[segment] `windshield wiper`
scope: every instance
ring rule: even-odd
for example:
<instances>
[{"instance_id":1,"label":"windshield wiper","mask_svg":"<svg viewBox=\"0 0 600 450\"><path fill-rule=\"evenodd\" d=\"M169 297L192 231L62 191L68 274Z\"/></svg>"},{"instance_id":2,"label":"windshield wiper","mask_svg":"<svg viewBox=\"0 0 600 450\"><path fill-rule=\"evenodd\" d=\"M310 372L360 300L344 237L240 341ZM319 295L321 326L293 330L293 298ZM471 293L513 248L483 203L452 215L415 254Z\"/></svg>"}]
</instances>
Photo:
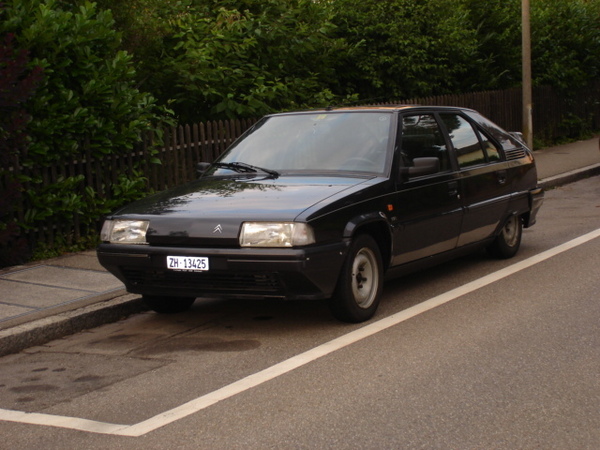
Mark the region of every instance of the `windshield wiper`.
<instances>
[{"instance_id":1,"label":"windshield wiper","mask_svg":"<svg viewBox=\"0 0 600 450\"><path fill-rule=\"evenodd\" d=\"M276 170L267 169L241 162L216 162L212 165L216 167L230 169L240 173L251 173L262 172L266 173L275 178L279 177L280 174Z\"/></svg>"}]
</instances>

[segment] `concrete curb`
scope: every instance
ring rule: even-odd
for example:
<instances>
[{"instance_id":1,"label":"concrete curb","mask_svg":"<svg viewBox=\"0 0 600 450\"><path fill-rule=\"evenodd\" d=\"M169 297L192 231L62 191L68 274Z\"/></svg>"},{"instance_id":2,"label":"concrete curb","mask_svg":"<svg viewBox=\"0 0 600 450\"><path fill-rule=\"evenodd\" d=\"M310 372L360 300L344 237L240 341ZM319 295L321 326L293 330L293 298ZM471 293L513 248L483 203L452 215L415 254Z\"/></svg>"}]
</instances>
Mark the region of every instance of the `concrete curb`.
<instances>
[{"instance_id":1,"label":"concrete curb","mask_svg":"<svg viewBox=\"0 0 600 450\"><path fill-rule=\"evenodd\" d=\"M586 178L600 174L600 164L596 164L591 166L586 167L561 174L543 179L539 181L539 185L546 190L574 182Z\"/></svg>"},{"instance_id":2,"label":"concrete curb","mask_svg":"<svg viewBox=\"0 0 600 450\"><path fill-rule=\"evenodd\" d=\"M80 331L116 321L146 309L141 300L140 295L129 294L109 299L90 305L37 320L0 331L0 357L10 354L19 352L27 348L44 344L52 340L76 333Z\"/></svg>"}]
</instances>

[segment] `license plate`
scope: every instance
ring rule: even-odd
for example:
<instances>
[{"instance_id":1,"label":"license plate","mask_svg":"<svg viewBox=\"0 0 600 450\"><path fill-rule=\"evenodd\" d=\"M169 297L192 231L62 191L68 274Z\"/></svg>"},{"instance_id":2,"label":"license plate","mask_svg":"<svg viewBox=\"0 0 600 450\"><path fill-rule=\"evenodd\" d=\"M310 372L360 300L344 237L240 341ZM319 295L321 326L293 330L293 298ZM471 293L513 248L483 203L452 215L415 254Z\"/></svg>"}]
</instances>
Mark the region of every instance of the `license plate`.
<instances>
[{"instance_id":1,"label":"license plate","mask_svg":"<svg viewBox=\"0 0 600 450\"><path fill-rule=\"evenodd\" d=\"M193 257L171 256L167 256L167 268L172 270L189 271L209 271L209 261L207 257Z\"/></svg>"}]
</instances>

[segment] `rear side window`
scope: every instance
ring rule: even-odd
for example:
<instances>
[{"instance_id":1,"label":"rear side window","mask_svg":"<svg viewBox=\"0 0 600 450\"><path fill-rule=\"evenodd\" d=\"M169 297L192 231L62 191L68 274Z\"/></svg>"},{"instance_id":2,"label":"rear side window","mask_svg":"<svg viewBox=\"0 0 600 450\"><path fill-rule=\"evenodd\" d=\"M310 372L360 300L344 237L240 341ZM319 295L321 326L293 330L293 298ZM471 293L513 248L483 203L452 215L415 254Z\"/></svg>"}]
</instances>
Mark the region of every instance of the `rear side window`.
<instances>
[{"instance_id":1,"label":"rear side window","mask_svg":"<svg viewBox=\"0 0 600 450\"><path fill-rule=\"evenodd\" d=\"M486 162L486 157L478 137L475 131L469 122L461 116L456 114L439 114L447 129L449 136L455 150L459 167L463 168L482 164Z\"/></svg>"}]
</instances>

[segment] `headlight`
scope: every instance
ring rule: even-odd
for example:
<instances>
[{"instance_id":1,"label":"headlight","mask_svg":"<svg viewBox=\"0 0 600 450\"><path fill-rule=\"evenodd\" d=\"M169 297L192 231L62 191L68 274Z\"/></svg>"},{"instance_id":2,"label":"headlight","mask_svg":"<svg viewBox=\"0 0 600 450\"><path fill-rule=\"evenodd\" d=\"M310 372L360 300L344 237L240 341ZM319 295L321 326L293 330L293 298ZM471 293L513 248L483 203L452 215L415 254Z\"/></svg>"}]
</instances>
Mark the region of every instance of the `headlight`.
<instances>
[{"instance_id":1,"label":"headlight","mask_svg":"<svg viewBox=\"0 0 600 450\"><path fill-rule=\"evenodd\" d=\"M315 242L314 233L310 225L303 223L294 223L290 222L276 223L252 222L247 222L242 225L240 237L240 245L243 247L289 247L309 245Z\"/></svg>"},{"instance_id":2,"label":"headlight","mask_svg":"<svg viewBox=\"0 0 600 450\"><path fill-rule=\"evenodd\" d=\"M101 232L101 241L119 244L146 244L146 233L149 226L149 221L141 220L106 220L103 225Z\"/></svg>"}]
</instances>

